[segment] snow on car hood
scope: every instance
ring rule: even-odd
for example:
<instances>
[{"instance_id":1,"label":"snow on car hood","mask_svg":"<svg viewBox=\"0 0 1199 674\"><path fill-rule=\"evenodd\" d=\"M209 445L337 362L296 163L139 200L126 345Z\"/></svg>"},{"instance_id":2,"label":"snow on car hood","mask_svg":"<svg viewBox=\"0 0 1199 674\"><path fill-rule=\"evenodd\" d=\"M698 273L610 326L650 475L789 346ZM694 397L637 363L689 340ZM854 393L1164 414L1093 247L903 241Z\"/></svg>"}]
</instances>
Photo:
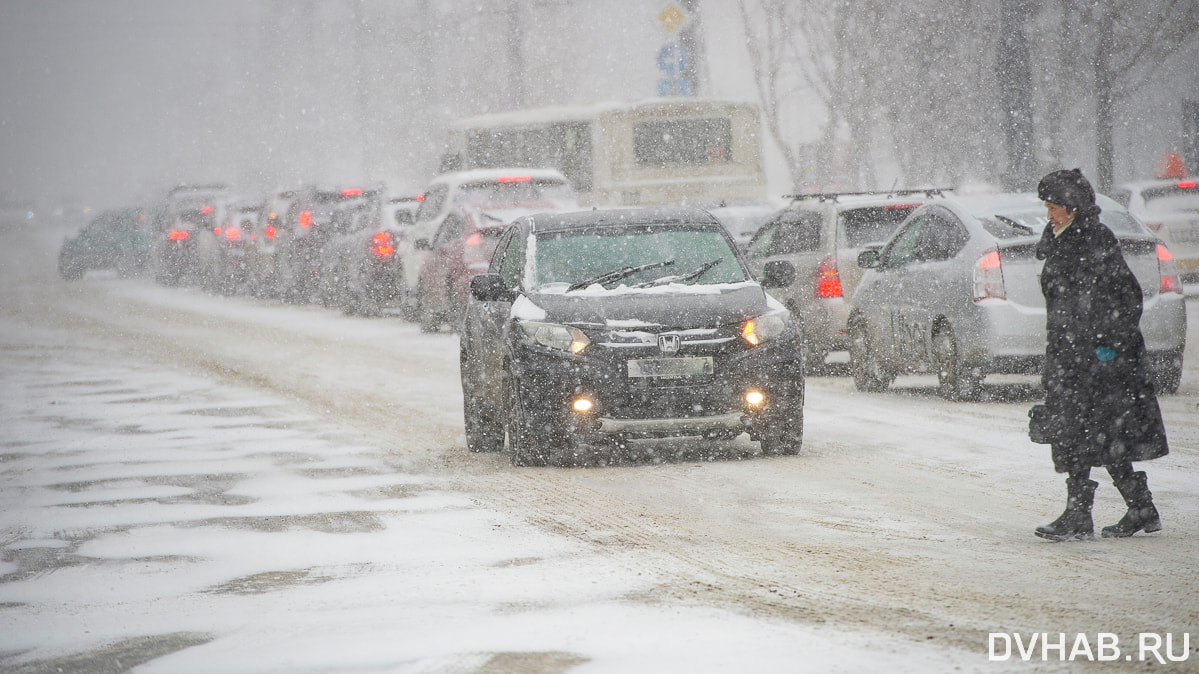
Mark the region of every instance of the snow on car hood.
<instances>
[{"instance_id":1,"label":"snow on car hood","mask_svg":"<svg viewBox=\"0 0 1199 674\"><path fill-rule=\"evenodd\" d=\"M680 329L706 327L737 322L771 311L783 309L781 305L768 296L756 282L747 281L742 283L697 285L673 284L649 288L634 288L625 286L609 289L596 286L567 293L565 284L547 286L528 294L521 294L514 303L511 312L513 318L527 320L544 320L561 323L601 325L613 328L629 328L662 325Z\"/></svg>"}]
</instances>

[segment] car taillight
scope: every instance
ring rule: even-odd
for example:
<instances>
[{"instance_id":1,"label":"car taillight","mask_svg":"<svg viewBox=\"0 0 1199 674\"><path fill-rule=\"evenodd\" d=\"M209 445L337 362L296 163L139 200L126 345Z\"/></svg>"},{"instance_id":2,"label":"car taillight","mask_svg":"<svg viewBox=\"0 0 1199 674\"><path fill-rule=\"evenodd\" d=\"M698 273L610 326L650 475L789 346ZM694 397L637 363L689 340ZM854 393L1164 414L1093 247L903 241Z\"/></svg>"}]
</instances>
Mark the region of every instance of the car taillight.
<instances>
[{"instance_id":1,"label":"car taillight","mask_svg":"<svg viewBox=\"0 0 1199 674\"><path fill-rule=\"evenodd\" d=\"M1185 181L1179 181L1176 186L1183 189L1195 188L1197 186L1197 182L1193 180L1187 180Z\"/></svg>"},{"instance_id":2,"label":"car taillight","mask_svg":"<svg viewBox=\"0 0 1199 674\"><path fill-rule=\"evenodd\" d=\"M1159 222L1145 222L1146 225L1151 231L1156 233L1159 232L1163 224Z\"/></svg>"},{"instance_id":3,"label":"car taillight","mask_svg":"<svg viewBox=\"0 0 1199 674\"><path fill-rule=\"evenodd\" d=\"M513 176L502 176L497 178L497 182L503 183L516 182L531 182L531 176L527 175L515 175Z\"/></svg>"},{"instance_id":4,"label":"car taillight","mask_svg":"<svg viewBox=\"0 0 1199 674\"><path fill-rule=\"evenodd\" d=\"M312 213L309 211L303 211L299 214L299 218L298 222L301 227L309 227L311 224Z\"/></svg>"},{"instance_id":5,"label":"car taillight","mask_svg":"<svg viewBox=\"0 0 1199 674\"><path fill-rule=\"evenodd\" d=\"M1006 295L1002 270L1002 264L999 250L992 250L979 259L975 264L973 269L974 301L978 301L989 298L1006 299Z\"/></svg>"},{"instance_id":6,"label":"car taillight","mask_svg":"<svg viewBox=\"0 0 1199 674\"><path fill-rule=\"evenodd\" d=\"M187 239L190 234L185 230L170 230L168 233L168 239L177 241Z\"/></svg>"},{"instance_id":7,"label":"car taillight","mask_svg":"<svg viewBox=\"0 0 1199 674\"><path fill-rule=\"evenodd\" d=\"M482 236L479 232L475 232L465 240L465 245L470 246L479 246L482 242Z\"/></svg>"},{"instance_id":8,"label":"car taillight","mask_svg":"<svg viewBox=\"0 0 1199 674\"><path fill-rule=\"evenodd\" d=\"M268 238L274 238L276 235L276 229L273 225L269 225L265 228L264 235Z\"/></svg>"},{"instance_id":9,"label":"car taillight","mask_svg":"<svg viewBox=\"0 0 1199 674\"><path fill-rule=\"evenodd\" d=\"M394 247L392 243L392 235L387 232L378 232L372 238L372 251L375 256L384 257L394 254Z\"/></svg>"},{"instance_id":10,"label":"car taillight","mask_svg":"<svg viewBox=\"0 0 1199 674\"><path fill-rule=\"evenodd\" d=\"M224 233L225 238L230 241L235 241L240 239L240 230L235 227L227 227Z\"/></svg>"},{"instance_id":11,"label":"car taillight","mask_svg":"<svg viewBox=\"0 0 1199 674\"><path fill-rule=\"evenodd\" d=\"M842 297L842 288L834 256L830 256L823 259L816 270L815 298L835 298Z\"/></svg>"},{"instance_id":12,"label":"car taillight","mask_svg":"<svg viewBox=\"0 0 1199 674\"><path fill-rule=\"evenodd\" d=\"M221 235L223 231L221 227L216 227L212 230L214 235L219 236Z\"/></svg>"},{"instance_id":13,"label":"car taillight","mask_svg":"<svg viewBox=\"0 0 1199 674\"><path fill-rule=\"evenodd\" d=\"M1158 243L1156 248L1160 281L1159 292L1163 294L1171 292L1181 294L1183 293L1183 287L1174 262L1173 257L1165 245Z\"/></svg>"}]
</instances>

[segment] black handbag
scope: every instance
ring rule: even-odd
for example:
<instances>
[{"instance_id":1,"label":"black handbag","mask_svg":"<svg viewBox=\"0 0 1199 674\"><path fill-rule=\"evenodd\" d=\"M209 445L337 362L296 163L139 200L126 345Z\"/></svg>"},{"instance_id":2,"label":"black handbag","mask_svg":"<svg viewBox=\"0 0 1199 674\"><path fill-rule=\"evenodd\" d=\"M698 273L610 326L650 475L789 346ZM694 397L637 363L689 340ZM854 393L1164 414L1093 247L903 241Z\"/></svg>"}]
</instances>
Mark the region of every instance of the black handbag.
<instances>
[{"instance_id":1,"label":"black handbag","mask_svg":"<svg viewBox=\"0 0 1199 674\"><path fill-rule=\"evenodd\" d=\"M1029 436L1031 441L1038 444L1052 444L1057 441L1061 431L1060 418L1045 404L1036 404L1029 411Z\"/></svg>"}]
</instances>

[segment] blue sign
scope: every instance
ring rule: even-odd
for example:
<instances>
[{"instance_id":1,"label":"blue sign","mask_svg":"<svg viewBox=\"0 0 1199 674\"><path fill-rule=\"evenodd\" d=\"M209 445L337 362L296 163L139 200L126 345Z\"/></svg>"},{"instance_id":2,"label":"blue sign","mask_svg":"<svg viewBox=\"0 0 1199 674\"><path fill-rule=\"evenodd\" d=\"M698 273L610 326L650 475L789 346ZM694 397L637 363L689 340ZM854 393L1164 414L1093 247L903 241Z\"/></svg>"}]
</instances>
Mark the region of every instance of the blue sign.
<instances>
[{"instance_id":1,"label":"blue sign","mask_svg":"<svg viewBox=\"0 0 1199 674\"><path fill-rule=\"evenodd\" d=\"M689 62L686 50L680 43L673 42L665 45L660 49L657 55L657 64L662 77L658 81L658 96L693 96L691 81L686 76Z\"/></svg>"}]
</instances>

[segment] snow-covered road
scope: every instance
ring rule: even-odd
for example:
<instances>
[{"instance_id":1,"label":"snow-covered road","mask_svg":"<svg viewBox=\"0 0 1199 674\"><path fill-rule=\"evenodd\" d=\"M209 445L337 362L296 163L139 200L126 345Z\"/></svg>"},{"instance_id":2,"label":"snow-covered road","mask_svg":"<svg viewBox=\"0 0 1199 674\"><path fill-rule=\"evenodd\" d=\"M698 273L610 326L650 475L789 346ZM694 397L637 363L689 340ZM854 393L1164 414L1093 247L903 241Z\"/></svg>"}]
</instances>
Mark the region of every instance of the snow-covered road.
<instances>
[{"instance_id":1,"label":"snow-covered road","mask_svg":"<svg viewBox=\"0 0 1199 674\"><path fill-rule=\"evenodd\" d=\"M10 225L0 230L0 668L6 671L254 671L569 672L1026 671L1015 644L1006 660L992 658L993 632L1020 638L1066 634L1066 649L1029 652L1038 670L1069 670L1087 654L1072 651L1081 636L1097 659L1099 635L1117 634L1121 654L1101 669L1143 668L1137 635L1171 637L1171 671L1199 671L1199 490L1195 486L1199 454L1199 301L1188 302L1192 325L1181 392L1161 399L1173 453L1145 466L1166 527L1160 535L1064 544L1042 541L1031 530L1060 513L1065 490L1043 447L1027 441L1025 412L1037 395L1028 378L989 383L986 403L949 403L936 398L930 378L903 378L886 394L860 394L845 377L809 379L804 450L798 457L762 457L747 439L721 444L653 443L644 456L604 468L511 468L503 455L470 455L463 440L456 336L425 334L396 318L356 319L317 307L293 307L96 274L71 285L56 278L53 261L60 235ZM1124 506L1100 470L1096 525L1118 520Z\"/></svg>"}]
</instances>

